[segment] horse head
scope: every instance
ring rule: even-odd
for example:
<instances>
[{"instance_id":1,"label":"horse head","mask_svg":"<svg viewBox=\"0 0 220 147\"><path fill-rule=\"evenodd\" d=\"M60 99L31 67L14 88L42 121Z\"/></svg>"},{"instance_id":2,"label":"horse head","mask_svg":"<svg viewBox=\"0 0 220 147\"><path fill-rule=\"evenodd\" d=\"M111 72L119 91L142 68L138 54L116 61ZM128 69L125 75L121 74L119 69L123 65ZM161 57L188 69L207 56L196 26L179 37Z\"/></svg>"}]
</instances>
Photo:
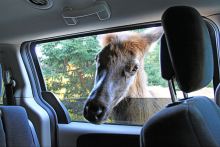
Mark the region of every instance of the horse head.
<instances>
[{"instance_id":1,"label":"horse head","mask_svg":"<svg viewBox=\"0 0 220 147\"><path fill-rule=\"evenodd\" d=\"M140 82L137 82L137 77L144 73L144 61L143 59L153 43L157 41L162 35L163 31L162 27L158 28L154 28L142 33L129 32L125 32L113 33L101 35L97 37L102 48L100 52L95 56L96 64L96 71L95 78L94 87L91 91L90 94L85 102L83 115L88 121L95 124L99 124L103 123L107 120L111 113L114 107L123 99L127 97L132 97L131 94L141 97L145 96L136 90L136 95L134 91L135 87L141 84Z\"/></svg>"}]
</instances>

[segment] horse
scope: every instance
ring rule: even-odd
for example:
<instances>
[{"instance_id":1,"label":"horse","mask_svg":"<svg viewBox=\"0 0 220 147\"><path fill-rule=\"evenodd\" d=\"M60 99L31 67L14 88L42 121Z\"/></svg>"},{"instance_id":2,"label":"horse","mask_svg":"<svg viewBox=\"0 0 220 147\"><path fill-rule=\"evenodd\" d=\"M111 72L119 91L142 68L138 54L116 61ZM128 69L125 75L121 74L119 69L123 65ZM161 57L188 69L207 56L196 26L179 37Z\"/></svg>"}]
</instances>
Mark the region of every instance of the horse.
<instances>
[{"instance_id":1,"label":"horse","mask_svg":"<svg viewBox=\"0 0 220 147\"><path fill-rule=\"evenodd\" d=\"M150 116L158 111L161 107L158 100L152 98L144 100L142 99L138 102L133 100L132 98L143 98L147 97L147 76L144 70L144 58L149 50L157 40L159 40L163 33L163 27L155 27L148 30L142 33L133 32L129 31L114 33L104 34L97 36L99 43L102 48L100 52L95 56L96 66L96 70L95 77L94 86L85 102L83 109L83 114L86 119L90 122L96 124L101 124L105 122L109 117L112 114L115 119L125 119L129 121L133 120L132 115L139 116L143 116L135 121L146 121ZM125 109L124 113L117 113ZM136 106L131 108L129 109L130 106ZM148 109L153 106L152 110ZM115 111L112 113L113 109Z\"/></svg>"}]
</instances>

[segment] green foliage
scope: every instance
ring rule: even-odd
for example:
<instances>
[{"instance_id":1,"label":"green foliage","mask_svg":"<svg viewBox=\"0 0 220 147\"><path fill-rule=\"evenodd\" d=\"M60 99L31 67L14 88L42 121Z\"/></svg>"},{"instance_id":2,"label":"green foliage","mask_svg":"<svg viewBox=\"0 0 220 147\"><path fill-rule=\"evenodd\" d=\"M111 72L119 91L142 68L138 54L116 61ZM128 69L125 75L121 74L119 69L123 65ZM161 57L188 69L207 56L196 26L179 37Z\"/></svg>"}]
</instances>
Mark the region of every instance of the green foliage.
<instances>
[{"instance_id":1,"label":"green foliage","mask_svg":"<svg viewBox=\"0 0 220 147\"><path fill-rule=\"evenodd\" d=\"M0 98L0 104L3 104L3 97L5 89L4 84L2 81L1 95Z\"/></svg>"},{"instance_id":2,"label":"green foliage","mask_svg":"<svg viewBox=\"0 0 220 147\"><path fill-rule=\"evenodd\" d=\"M206 87L214 88L213 87L213 81L211 81Z\"/></svg>"},{"instance_id":3,"label":"green foliage","mask_svg":"<svg viewBox=\"0 0 220 147\"><path fill-rule=\"evenodd\" d=\"M159 58L159 54L160 48L159 50L160 45L159 44L160 42L158 41L153 51L150 51L146 56L144 60L145 60L145 66L144 68L147 74L148 78L148 85L151 86L158 86L167 87L167 81L163 79L162 79L161 75L160 66Z\"/></svg>"},{"instance_id":4,"label":"green foliage","mask_svg":"<svg viewBox=\"0 0 220 147\"><path fill-rule=\"evenodd\" d=\"M90 36L88 37L78 38L66 40L47 43L38 45L37 48L40 49L40 53L42 54L39 58L42 68L47 87L49 91L53 91L56 94L62 94L57 97L73 98L82 97L87 97L93 85L94 77L94 73L96 68L94 64L94 58L97 53L100 49L97 41L96 36Z\"/></svg>"}]
</instances>

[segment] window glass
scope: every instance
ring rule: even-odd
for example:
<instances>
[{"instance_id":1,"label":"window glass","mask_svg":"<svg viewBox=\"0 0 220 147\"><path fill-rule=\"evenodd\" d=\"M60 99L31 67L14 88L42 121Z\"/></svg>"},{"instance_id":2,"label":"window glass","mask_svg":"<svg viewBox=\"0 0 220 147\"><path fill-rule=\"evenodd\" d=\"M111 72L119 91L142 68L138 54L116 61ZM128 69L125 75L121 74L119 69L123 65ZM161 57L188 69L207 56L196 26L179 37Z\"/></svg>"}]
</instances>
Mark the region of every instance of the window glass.
<instances>
[{"instance_id":1,"label":"window glass","mask_svg":"<svg viewBox=\"0 0 220 147\"><path fill-rule=\"evenodd\" d=\"M214 95L213 82L211 81L207 86L199 90L191 92L192 93L188 93L188 97L199 96L205 96L213 100L214 102ZM176 86L176 91L178 99L179 98L183 97L183 92L179 90L178 86Z\"/></svg>"},{"instance_id":2,"label":"window glass","mask_svg":"<svg viewBox=\"0 0 220 147\"><path fill-rule=\"evenodd\" d=\"M2 86L1 90L0 101L0 105L3 105L3 97L5 89L4 84L2 81L2 85L0 86ZM3 80L3 79L2 78L2 80Z\"/></svg>"},{"instance_id":3,"label":"window glass","mask_svg":"<svg viewBox=\"0 0 220 147\"><path fill-rule=\"evenodd\" d=\"M3 72L2 74L2 80L1 78L2 82L1 89L0 93L1 91L0 100L0 105L3 105L3 97L5 89L3 79ZM1 68L2 68L2 67L1 66Z\"/></svg>"},{"instance_id":4,"label":"window glass","mask_svg":"<svg viewBox=\"0 0 220 147\"><path fill-rule=\"evenodd\" d=\"M36 50L43 72L47 88L47 90L53 92L57 98L61 100L66 107L73 121L87 121L83 116L83 104L93 88L96 70L96 63L94 60L96 55L101 49L96 35L94 36L90 36L46 43L40 44L37 45ZM143 125L147 120L151 116L159 110L165 107L166 103L171 103L170 93L168 88L167 81L161 78L159 59L159 47L160 41L158 41L147 53L144 59L144 69L147 75L147 89L146 87L147 96L142 98L129 98L121 102L114 108L110 117L106 122L111 123L135 125ZM214 99L212 84L211 82L208 86L201 90L188 95L206 95L210 98ZM177 87L177 93L179 98L183 98L181 91L180 92ZM139 30L133 30L133 32L142 32L147 29L141 29Z\"/></svg>"}]
</instances>

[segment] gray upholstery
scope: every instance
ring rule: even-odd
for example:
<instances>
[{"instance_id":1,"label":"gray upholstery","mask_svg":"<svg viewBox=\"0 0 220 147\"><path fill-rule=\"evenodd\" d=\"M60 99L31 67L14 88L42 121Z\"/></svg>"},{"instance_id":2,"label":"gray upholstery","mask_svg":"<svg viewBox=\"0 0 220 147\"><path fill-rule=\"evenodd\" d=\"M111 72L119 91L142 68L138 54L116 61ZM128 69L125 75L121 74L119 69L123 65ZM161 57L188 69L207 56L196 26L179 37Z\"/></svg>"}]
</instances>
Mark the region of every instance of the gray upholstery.
<instances>
[{"instance_id":1,"label":"gray upholstery","mask_svg":"<svg viewBox=\"0 0 220 147\"><path fill-rule=\"evenodd\" d=\"M0 111L1 109L2 114L1 118L5 134L6 146L12 147L19 146L35 146L30 128L26 112L24 108L19 106L0 106Z\"/></svg>"},{"instance_id":2,"label":"gray upholstery","mask_svg":"<svg viewBox=\"0 0 220 147\"><path fill-rule=\"evenodd\" d=\"M162 146L166 147L167 146L171 147L172 146L177 147L196 146L194 147L203 146L220 146L220 115L220 109L213 101L206 97L195 97L191 99L188 99L185 103L166 108L162 110L157 113L151 118L148 121L145 125L142 130L141 146Z\"/></svg>"},{"instance_id":3,"label":"gray upholstery","mask_svg":"<svg viewBox=\"0 0 220 147\"><path fill-rule=\"evenodd\" d=\"M35 130L32 124L33 123L29 123L26 111L23 107L19 106L0 106L0 147L19 147L17 146L26 147L32 147L39 146L39 144ZM0 67L0 84L2 83L1 78L2 80L2 73L1 64ZM1 89L0 87L0 91L1 93Z\"/></svg>"},{"instance_id":4,"label":"gray upholstery","mask_svg":"<svg viewBox=\"0 0 220 147\"><path fill-rule=\"evenodd\" d=\"M1 119L0 120L0 146L2 147L6 147L6 143L5 134L3 127L3 125Z\"/></svg>"},{"instance_id":5,"label":"gray upholstery","mask_svg":"<svg viewBox=\"0 0 220 147\"><path fill-rule=\"evenodd\" d=\"M31 121L29 119L28 123L29 121L29 124L31 131L33 139L33 141L36 147L39 147L40 146L36 132L34 127Z\"/></svg>"},{"instance_id":6,"label":"gray upholstery","mask_svg":"<svg viewBox=\"0 0 220 147\"><path fill-rule=\"evenodd\" d=\"M177 79L177 83L181 90L185 92L190 92L204 87L212 80L213 74L213 65L212 48L209 36L207 29L200 15L194 8L183 6L179 7L170 7L163 15L162 22L165 32L165 36L162 37L161 44L161 71L163 79L170 80L175 76ZM140 143L142 147L149 146L179 147L196 146L220 146L220 109L213 101L206 97L202 96L198 96L196 97L186 98L172 104L161 110L148 120L142 129ZM178 32L181 28L183 31Z\"/></svg>"}]
</instances>

